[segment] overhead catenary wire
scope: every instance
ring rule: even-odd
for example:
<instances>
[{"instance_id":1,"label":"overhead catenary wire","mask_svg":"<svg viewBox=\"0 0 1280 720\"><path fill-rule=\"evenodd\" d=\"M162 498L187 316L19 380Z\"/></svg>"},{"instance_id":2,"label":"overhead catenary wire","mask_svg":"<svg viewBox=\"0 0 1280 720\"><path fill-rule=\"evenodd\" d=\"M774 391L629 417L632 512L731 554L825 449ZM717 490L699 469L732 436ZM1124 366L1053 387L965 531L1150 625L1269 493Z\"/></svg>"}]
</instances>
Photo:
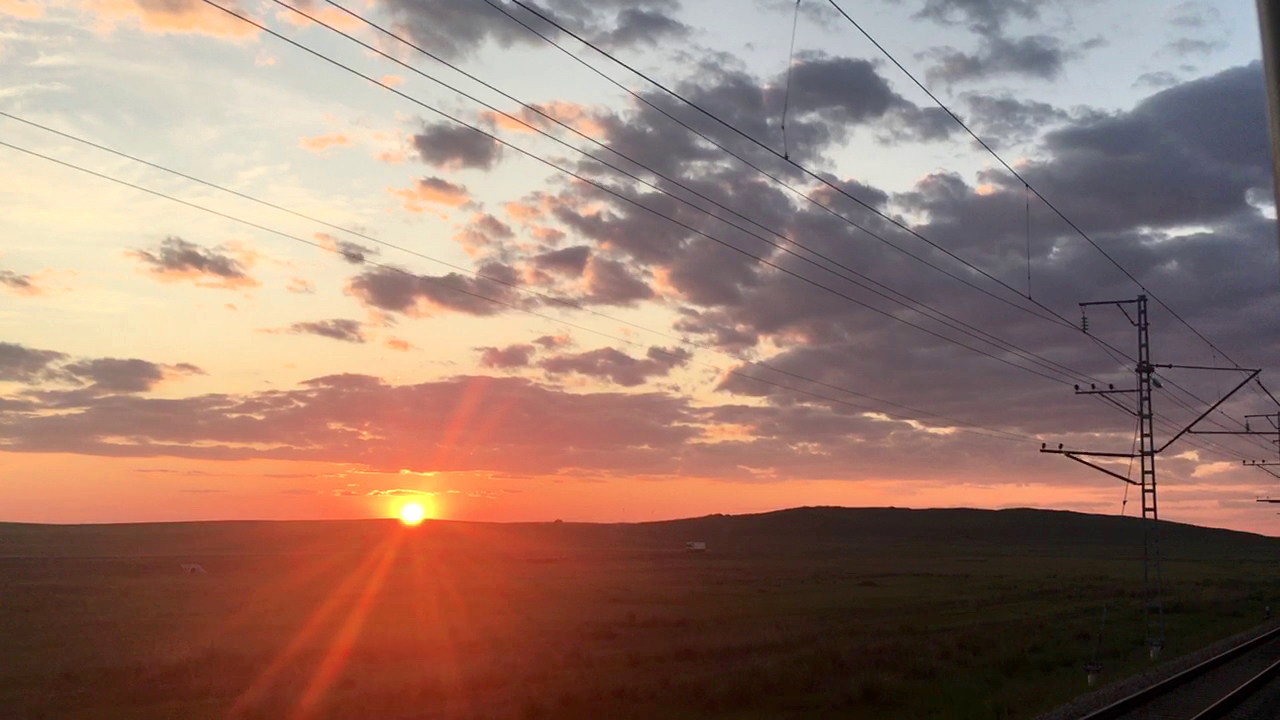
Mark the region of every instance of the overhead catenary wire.
<instances>
[{"instance_id":1,"label":"overhead catenary wire","mask_svg":"<svg viewBox=\"0 0 1280 720\"><path fill-rule=\"evenodd\" d=\"M676 179L657 170L562 121L537 106L521 100L451 63L399 34L332 0L325 0L334 8L516 103L573 134L621 158L768 233L784 243L798 248L838 268L839 272L694 203L660 186L583 149L566 142L534 124L503 110L433 76L323 20L283 0L271 1L440 86L458 94L515 123L682 204L719 221L784 253L889 301L901 304L953 330L1016 355L1044 369L1088 382L1097 379L994 335L889 286L793 239L781 231L754 220ZM482 132L475 126L450 118L466 127ZM717 238L709 238L720 244L742 252ZM510 144L486 132L489 137L505 145ZM868 287L857 279L876 286ZM617 198L619 193L608 191Z\"/></svg>"},{"instance_id":2,"label":"overhead catenary wire","mask_svg":"<svg viewBox=\"0 0 1280 720\"><path fill-rule=\"evenodd\" d=\"M620 59L523 0L510 0L516 5L640 78L738 136L744 139L808 177L858 205L877 217L985 277L1020 298L1026 298L1021 291L922 234L902 221L862 199L818 173L792 159L785 158L774 148L626 62ZM572 53L555 41L512 15L508 10L493 0L482 0L578 62L679 124L712 143L718 148L754 168L749 161L708 137L623 85ZM1058 313L1040 302L1027 298L1030 302L1054 316L1063 325L1074 328L1073 324ZM848 222L852 221L836 213Z\"/></svg>"},{"instance_id":3,"label":"overhead catenary wire","mask_svg":"<svg viewBox=\"0 0 1280 720\"><path fill-rule=\"evenodd\" d=\"M481 0L495 10L560 51L568 57L645 105L724 153L799 197L876 240L948 277L1013 308L1050 322L1074 329L1075 325L1042 304L1032 300L1033 304L1049 313L1051 317L1041 315L1033 309L995 293L926 260L825 204L689 124L576 55L548 36L516 16L494 0ZM792 160L785 160L789 164L824 185L870 211L881 219L911 234L975 272L996 282L1020 298L1025 297L1022 293L978 267L922 236L913 230ZM558 28L685 103L689 102L637 70L559 25L552 22ZM702 108L692 104L695 109L749 139L776 157L780 157L776 151L748 136ZM522 3L515 3L537 15L542 16ZM337 5L333 0L325 0L332 5Z\"/></svg>"},{"instance_id":4,"label":"overhead catenary wire","mask_svg":"<svg viewBox=\"0 0 1280 720\"><path fill-rule=\"evenodd\" d=\"M180 198L0 140L1 146L164 199L240 224L348 258L341 250ZM245 194L84 140L89 145L256 203L360 237L383 246L430 260L482 277L478 273L372 237ZM620 337L569 321L540 313L503 300L461 288L436 278L421 276L399 267L363 258L360 263L413 277L459 294L483 300L613 341L635 346L644 346L640 342ZM1035 441L1031 436L952 418L809 378L761 363L756 363L776 372L875 402L951 423L959 430L1007 440ZM868 412L878 413L897 420L919 422L916 418L827 396L758 377L739 370L722 368L704 362L700 364L726 374ZM662 348L649 348L674 359L681 357ZM526 293L554 299L526 288ZM639 329L658 333L633 323L625 323ZM692 346L697 344L675 338L671 339ZM620 322L627 322L596 312L601 316ZM57 133L72 139L79 139L64 133ZM722 351L715 351L727 357L734 357Z\"/></svg>"},{"instance_id":5,"label":"overhead catenary wire","mask_svg":"<svg viewBox=\"0 0 1280 720\"><path fill-rule=\"evenodd\" d=\"M924 236L917 231L865 202L806 167L788 158L782 158L776 150L710 111L610 53L522 0L511 0L515 4L606 58L768 153L783 160L807 176L825 185L886 221L1016 294L1023 295L1010 285ZM541 32L511 14L508 10L492 0L482 0L487 4L505 15L576 61L652 108L755 169L759 168L737 154L707 136L596 68ZM1116 263L1120 269L1172 315L1213 348L1217 348L1164 302L1148 290L1127 271ZM1015 172L1016 176L1049 207L1074 229L1097 247L1093 241L1067 218L1051 203ZM1051 308L1033 298L1026 298L1070 328L1075 326ZM935 98L942 108L960 123L959 118ZM829 0L848 20L853 21L833 0ZM1222 355L1237 367L1241 366L1223 352ZM901 65L886 52L887 56L905 72ZM926 92L926 88L911 76ZM982 142L970 129L977 141ZM1106 255L1102 247L1097 248ZM1009 167L1001 158L1001 163Z\"/></svg>"},{"instance_id":6,"label":"overhead catenary wire","mask_svg":"<svg viewBox=\"0 0 1280 720\"><path fill-rule=\"evenodd\" d=\"M931 91L860 24L852 17L834 0L828 0L829 4L884 55L941 109L945 112L988 153L1082 238L1092 246L1131 281L1212 349L1237 368L1242 366L1219 348L1171 307L1151 291L1134 275L1114 258L1089 235L1042 194L1020 173Z\"/></svg>"},{"instance_id":7,"label":"overhead catenary wire","mask_svg":"<svg viewBox=\"0 0 1280 720\"><path fill-rule=\"evenodd\" d=\"M736 246L675 218L669 216L592 179L547 159L405 93L377 79L281 34L250 18L211 0L202 1L322 60L399 96L445 119L470 129L541 164L563 173L656 217L754 260L763 265L867 309L874 313L919 330L924 333L1010 366L1060 384L1071 385L1070 381L1053 376L967 344L925 327L913 323L891 313Z\"/></svg>"},{"instance_id":8,"label":"overhead catenary wire","mask_svg":"<svg viewBox=\"0 0 1280 720\"><path fill-rule=\"evenodd\" d=\"M251 20L225 8L210 0L203 0L208 4L218 8L255 26L264 31L365 79L424 107L448 119L465 126L523 154L559 170L565 172L622 200L666 219L684 228L728 247L743 254L756 259L787 274L793 275L806 282L825 289L881 314L887 314L878 309L860 302L809 279L798 275L776 265L710 236L705 233L653 210L629 198L620 195L611 189L600 185L556 165L504 140L429 106L414 98L408 96L368 76L361 73L277 33ZM1044 375L1044 374L974 348L926 329L920 328L925 331L949 342L965 347L1009 365L1064 384L1068 383ZM330 4L341 9L341 6L331 0L326 0ZM1058 317L1063 323L1067 322L1059 316ZM276 0L280 5L289 6ZM902 320L888 314L896 320ZM350 11L345 10L349 14L355 14ZM916 328L920 327L907 322Z\"/></svg>"},{"instance_id":9,"label":"overhead catenary wire","mask_svg":"<svg viewBox=\"0 0 1280 720\"><path fill-rule=\"evenodd\" d=\"M783 143L783 152L784 158L789 158L789 150L787 142L787 119L791 90L791 82L793 71L795 48L801 0L796 0L794 8L787 65L785 75L783 104L780 127Z\"/></svg>"}]
</instances>

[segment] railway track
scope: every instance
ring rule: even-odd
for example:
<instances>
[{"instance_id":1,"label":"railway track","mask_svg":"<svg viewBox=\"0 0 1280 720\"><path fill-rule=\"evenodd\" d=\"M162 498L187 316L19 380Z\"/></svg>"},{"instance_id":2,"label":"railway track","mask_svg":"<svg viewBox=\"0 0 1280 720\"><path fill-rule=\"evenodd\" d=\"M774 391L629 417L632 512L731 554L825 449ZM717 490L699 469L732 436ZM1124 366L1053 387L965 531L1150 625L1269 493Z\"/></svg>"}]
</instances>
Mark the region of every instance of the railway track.
<instances>
[{"instance_id":1,"label":"railway track","mask_svg":"<svg viewBox=\"0 0 1280 720\"><path fill-rule=\"evenodd\" d=\"M1218 720L1228 717L1233 710L1280 675L1280 626L1108 706L1083 716L1078 720Z\"/></svg>"}]
</instances>

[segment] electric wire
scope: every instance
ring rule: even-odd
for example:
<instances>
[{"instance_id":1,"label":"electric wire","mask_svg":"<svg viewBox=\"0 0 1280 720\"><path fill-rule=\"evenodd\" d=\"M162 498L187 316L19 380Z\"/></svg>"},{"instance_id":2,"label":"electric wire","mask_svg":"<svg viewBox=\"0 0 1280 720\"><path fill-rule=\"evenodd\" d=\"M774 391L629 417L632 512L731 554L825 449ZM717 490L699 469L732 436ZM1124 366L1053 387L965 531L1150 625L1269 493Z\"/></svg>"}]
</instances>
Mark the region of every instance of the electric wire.
<instances>
[{"instance_id":1,"label":"electric wire","mask_svg":"<svg viewBox=\"0 0 1280 720\"><path fill-rule=\"evenodd\" d=\"M468 99L518 124L633 180L791 256L851 283L868 292L911 309L944 326L1018 356L1042 368L1088 382L1094 378L992 334L893 288L795 240L778 230L756 221L675 179L656 170L565 123L536 106L523 101L430 52L402 36L332 0L325 1L344 13L516 103L581 138L608 151L705 201L838 268L848 275L836 271L733 222L593 154L567 142L528 122L443 81L282 0L271 1L359 45L367 50ZM869 287L853 277L858 278L885 291ZM465 128L477 129L464 123ZM899 297L891 297L886 292Z\"/></svg>"},{"instance_id":2,"label":"electric wire","mask_svg":"<svg viewBox=\"0 0 1280 720\"><path fill-rule=\"evenodd\" d=\"M198 204L0 140L1 146L198 210L256 229L349 258L341 250ZM378 244L489 279L465 268L372 237L215 184L90 142L84 141L89 145L256 203L354 235ZM1022 442L1035 440L1031 436L964 421L886 400L756 362L757 365L809 382L904 410L953 423L957 429L1006 440ZM470 297L484 300L617 342L640 347L643 343L612 335L589 327L540 313L518 305L452 285L430 277L418 275L402 268L364 258L361 263L412 277ZM815 393L750 375L738 370L721 368L704 362L698 363L727 374L869 412L878 413L900 420L919 422L917 419ZM597 313L609 319L658 334L663 333ZM658 352L671 357L682 357L658 347ZM549 299L555 299L530 290L523 291ZM676 341L692 345L697 344L672 337ZM59 132L63 137L78 138ZM715 351L732 358L722 351Z\"/></svg>"},{"instance_id":3,"label":"electric wire","mask_svg":"<svg viewBox=\"0 0 1280 720\"><path fill-rule=\"evenodd\" d=\"M810 285L823 290L899 323L916 328L922 332L1007 365L1041 377L1056 383L1070 385L1070 382L972 346L900 317L745 250L652 208L609 187L534 153L409 95L377 79L281 34L248 17L221 5L213 0L202 1L324 61L385 89L441 117L479 133L539 163L575 178L635 207L660 218L687 231L709 240Z\"/></svg>"},{"instance_id":4,"label":"electric wire","mask_svg":"<svg viewBox=\"0 0 1280 720\"><path fill-rule=\"evenodd\" d=\"M1116 260L1089 235L1043 195L982 138L905 67L879 42L834 0L828 0L829 4L852 25L940 108L950 116L958 125L1009 172L1082 238L1092 246L1131 281L1212 349L1237 368L1242 366L1224 352L1166 303L1152 292L1127 269Z\"/></svg>"}]
</instances>

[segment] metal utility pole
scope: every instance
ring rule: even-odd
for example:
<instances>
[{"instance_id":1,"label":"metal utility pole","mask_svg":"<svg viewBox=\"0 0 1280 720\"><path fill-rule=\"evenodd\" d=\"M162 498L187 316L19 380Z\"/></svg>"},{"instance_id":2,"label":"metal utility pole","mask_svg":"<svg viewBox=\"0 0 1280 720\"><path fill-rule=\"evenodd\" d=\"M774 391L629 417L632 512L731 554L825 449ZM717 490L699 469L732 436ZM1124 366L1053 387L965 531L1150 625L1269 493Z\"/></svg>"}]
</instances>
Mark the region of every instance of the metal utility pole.
<instances>
[{"instance_id":1,"label":"metal utility pole","mask_svg":"<svg viewBox=\"0 0 1280 720\"><path fill-rule=\"evenodd\" d=\"M1148 300L1145 294L1131 300L1089 302L1081 303L1083 332L1088 332L1087 306L1115 305L1137 330L1138 342L1135 388L1118 389L1112 386L1102 390L1093 385L1085 391L1076 386L1076 394L1102 396L1138 418L1139 443L1137 452L1103 452L1068 450L1059 445L1057 449L1050 449L1043 443L1040 452L1061 455L1140 488L1144 526L1143 574L1144 584L1144 610L1146 618L1146 641L1152 660L1157 659L1165 642L1156 466L1156 456L1189 431L1232 395L1257 376L1260 370L1246 370L1248 377L1165 443L1157 446L1155 441L1152 390L1163 386L1155 374L1156 367L1214 370L1229 369L1179 365L1158 365L1152 364L1149 331ZM1090 461L1087 457L1140 459L1140 476L1138 481ZM1130 410L1109 397L1114 394L1133 393L1137 395L1136 411ZM1135 306L1135 317L1129 314L1128 306Z\"/></svg>"},{"instance_id":2,"label":"metal utility pole","mask_svg":"<svg viewBox=\"0 0 1280 720\"><path fill-rule=\"evenodd\" d=\"M1280 0L1257 0L1268 100L1269 122L1277 207L1280 210ZM1280 243L1280 234L1276 239Z\"/></svg>"}]
</instances>

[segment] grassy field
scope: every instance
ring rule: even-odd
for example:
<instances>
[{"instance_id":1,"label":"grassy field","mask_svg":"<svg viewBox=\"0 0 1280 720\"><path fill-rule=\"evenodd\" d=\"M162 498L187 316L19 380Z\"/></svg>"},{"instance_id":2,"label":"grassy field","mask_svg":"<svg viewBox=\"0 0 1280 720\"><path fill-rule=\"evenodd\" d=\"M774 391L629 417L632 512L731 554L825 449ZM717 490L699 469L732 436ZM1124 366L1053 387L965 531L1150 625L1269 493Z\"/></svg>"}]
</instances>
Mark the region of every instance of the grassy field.
<instances>
[{"instance_id":1,"label":"grassy field","mask_svg":"<svg viewBox=\"0 0 1280 720\"><path fill-rule=\"evenodd\" d=\"M0 704L5 718L867 718L1028 718L1085 690L1085 671L1107 606L1101 649L1105 683L1146 667L1141 608L1140 526L1132 519L1036 511L820 509L635 525L495 525L437 522L410 529L391 522L215 523L59 527L0 524ZM1280 606L1280 540L1171 524L1165 527L1168 658L1260 623L1266 604ZM707 541L707 553L683 553L685 540ZM208 574L183 575L182 562L201 562Z\"/></svg>"}]
</instances>

